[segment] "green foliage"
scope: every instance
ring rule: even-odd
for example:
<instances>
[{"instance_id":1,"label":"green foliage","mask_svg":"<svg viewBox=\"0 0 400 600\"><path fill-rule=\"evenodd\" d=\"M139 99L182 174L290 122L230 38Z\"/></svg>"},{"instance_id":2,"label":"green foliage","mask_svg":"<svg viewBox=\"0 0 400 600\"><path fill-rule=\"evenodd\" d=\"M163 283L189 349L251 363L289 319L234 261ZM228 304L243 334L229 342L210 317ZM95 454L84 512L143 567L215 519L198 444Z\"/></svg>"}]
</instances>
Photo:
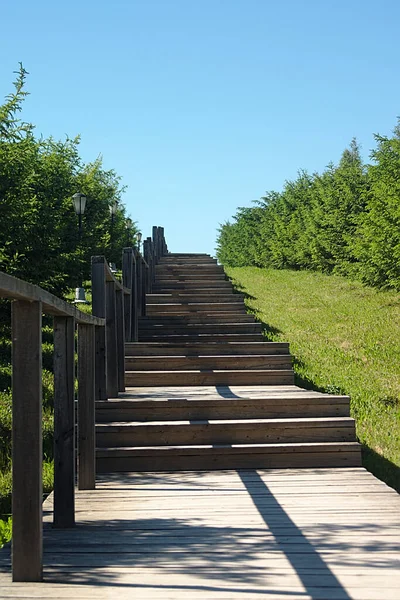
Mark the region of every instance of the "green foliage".
<instances>
[{"instance_id":1,"label":"green foliage","mask_svg":"<svg viewBox=\"0 0 400 600\"><path fill-rule=\"evenodd\" d=\"M120 263L122 250L127 243L127 234L125 210L121 202L122 189L118 175L112 170L104 170L101 157L88 164L84 164L79 156L79 137L58 141L52 139L35 139L33 126L20 122L16 115L22 108L22 102L27 93L24 89L26 72L21 65L15 84L15 91L7 97L4 105L0 107L0 269L8 273L39 285L58 295L79 285L80 279L90 277L90 260L92 255L103 254L112 262ZM86 211L82 218L82 237L79 236L78 221L72 202L72 195L79 190L87 196ZM109 207L113 201L119 202L119 209L112 222ZM134 223L131 234L135 234L136 228Z\"/></svg>"},{"instance_id":2,"label":"green foliage","mask_svg":"<svg viewBox=\"0 0 400 600\"><path fill-rule=\"evenodd\" d=\"M12 399L10 393L0 391L0 471L6 468L8 468L11 462L11 441L12 419Z\"/></svg>"},{"instance_id":3,"label":"green foliage","mask_svg":"<svg viewBox=\"0 0 400 600\"><path fill-rule=\"evenodd\" d=\"M121 265L122 247L131 245L138 226L127 222L121 198L123 191L120 178L114 170L104 170L101 157L85 165L79 155L79 137L62 140L35 138L33 125L18 119L26 95L25 86L27 73L21 64L14 85L14 90L0 107L0 270L38 285L57 295L66 295L83 280L90 279L91 255L105 255L109 261ZM0 516L11 512L11 431L12 427L10 303L0 299ZM53 358L53 335L51 319L44 317L42 354L43 358L43 488L46 493L51 491L53 483L53 403L54 395ZM87 196L86 211L82 218L82 236L79 235L78 220L72 204L72 196L79 190ZM0 541L9 537L9 522L0 521ZM117 201L119 209L112 220L110 214L110 204Z\"/></svg>"},{"instance_id":4,"label":"green foliage","mask_svg":"<svg viewBox=\"0 0 400 600\"><path fill-rule=\"evenodd\" d=\"M356 249L361 264L360 275L365 283L379 287L400 289L400 141L400 125L398 125L392 138L380 136L375 136L378 145L372 154L375 164L369 167L369 179L370 187L367 199L367 208L360 225L360 232Z\"/></svg>"},{"instance_id":5,"label":"green foliage","mask_svg":"<svg viewBox=\"0 0 400 600\"><path fill-rule=\"evenodd\" d=\"M331 276L303 271L297 272L285 270L259 269L254 268L226 268L227 272L239 289L248 294L247 306L265 326L266 336L273 341L289 341L292 353L295 357L294 366L298 385L331 393L349 394L351 398L351 413L356 419L357 435L367 450L364 454L368 459L368 467L378 476L400 491L400 318L400 300L399 293L378 291L359 282L352 282L340 276Z\"/></svg>"},{"instance_id":6,"label":"green foliage","mask_svg":"<svg viewBox=\"0 0 400 600\"><path fill-rule=\"evenodd\" d=\"M338 165L329 165L323 173L310 175L301 171L296 180L286 182L281 193L270 192L252 207L238 209L233 221L220 225L217 242L217 256L220 262L227 266L256 266L298 270L303 269L343 275L358 279L367 284L382 288L400 290L400 162L400 124L391 138L376 135L377 147L371 154L374 164L366 166L362 163L358 146L355 140L345 150Z\"/></svg>"},{"instance_id":7,"label":"green foliage","mask_svg":"<svg viewBox=\"0 0 400 600\"><path fill-rule=\"evenodd\" d=\"M8 542L11 540L12 530L12 519L13 518L9 517L8 518L4 520L0 519L0 549Z\"/></svg>"},{"instance_id":8,"label":"green foliage","mask_svg":"<svg viewBox=\"0 0 400 600\"><path fill-rule=\"evenodd\" d=\"M0 519L5 516L9 516L11 512L11 505L12 483L12 478L11 467L4 470L0 470Z\"/></svg>"}]
</instances>

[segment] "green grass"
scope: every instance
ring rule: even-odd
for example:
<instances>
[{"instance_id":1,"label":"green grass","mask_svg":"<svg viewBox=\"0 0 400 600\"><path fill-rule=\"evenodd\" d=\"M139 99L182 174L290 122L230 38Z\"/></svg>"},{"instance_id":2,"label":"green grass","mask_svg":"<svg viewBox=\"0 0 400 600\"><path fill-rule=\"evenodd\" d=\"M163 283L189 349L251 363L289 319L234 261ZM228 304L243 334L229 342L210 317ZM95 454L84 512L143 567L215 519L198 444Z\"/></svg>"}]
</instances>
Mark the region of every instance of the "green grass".
<instances>
[{"instance_id":1,"label":"green grass","mask_svg":"<svg viewBox=\"0 0 400 600\"><path fill-rule=\"evenodd\" d=\"M296 383L303 387L351 395L351 414L356 418L358 438L364 447L363 455L364 465L400 492L400 293L381 292L344 278L302 271L267 270L250 268L227 268L226 272L237 288L248 295L246 302L249 310L265 325L264 335L272 341L288 341L295 360Z\"/></svg>"},{"instance_id":2,"label":"green grass","mask_svg":"<svg viewBox=\"0 0 400 600\"><path fill-rule=\"evenodd\" d=\"M9 542L11 540L12 526L12 521L11 517L7 518L9 519L3 520L0 519L0 548L2 548L3 547L5 543Z\"/></svg>"}]
</instances>

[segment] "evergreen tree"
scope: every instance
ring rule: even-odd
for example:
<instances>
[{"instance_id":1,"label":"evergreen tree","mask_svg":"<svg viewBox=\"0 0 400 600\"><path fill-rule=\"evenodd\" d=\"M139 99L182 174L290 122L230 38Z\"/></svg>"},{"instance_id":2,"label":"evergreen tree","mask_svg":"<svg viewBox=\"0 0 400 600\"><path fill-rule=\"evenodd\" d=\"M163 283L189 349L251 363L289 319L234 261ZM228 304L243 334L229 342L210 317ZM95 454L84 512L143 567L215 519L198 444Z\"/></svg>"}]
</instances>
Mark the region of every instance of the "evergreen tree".
<instances>
[{"instance_id":1,"label":"evergreen tree","mask_svg":"<svg viewBox=\"0 0 400 600\"><path fill-rule=\"evenodd\" d=\"M365 213L360 221L359 234L356 246L356 252L360 261L360 277L365 283L379 287L400 289L400 121L391 137L376 135L377 148L372 152L371 156L375 163L368 168L369 188Z\"/></svg>"}]
</instances>

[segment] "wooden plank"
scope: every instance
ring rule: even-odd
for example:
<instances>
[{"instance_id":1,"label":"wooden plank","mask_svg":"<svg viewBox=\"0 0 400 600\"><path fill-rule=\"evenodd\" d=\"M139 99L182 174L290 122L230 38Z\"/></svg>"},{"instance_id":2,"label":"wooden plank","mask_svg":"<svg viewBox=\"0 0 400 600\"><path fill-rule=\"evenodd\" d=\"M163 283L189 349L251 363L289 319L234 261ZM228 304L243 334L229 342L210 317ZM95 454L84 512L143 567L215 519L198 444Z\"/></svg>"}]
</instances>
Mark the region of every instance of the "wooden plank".
<instances>
[{"instance_id":1,"label":"wooden plank","mask_svg":"<svg viewBox=\"0 0 400 600\"><path fill-rule=\"evenodd\" d=\"M213 343L226 342L236 342L240 341L249 342L260 342L264 339L261 332L255 333L195 333L191 332L182 334L169 332L165 333L155 332L141 332L140 337L140 342L169 342L176 343L199 342Z\"/></svg>"},{"instance_id":2,"label":"wooden plank","mask_svg":"<svg viewBox=\"0 0 400 600\"><path fill-rule=\"evenodd\" d=\"M93 326L79 325L78 332L78 485L80 490L95 488L95 398L96 393L95 388L95 330Z\"/></svg>"},{"instance_id":3,"label":"wooden plank","mask_svg":"<svg viewBox=\"0 0 400 600\"><path fill-rule=\"evenodd\" d=\"M116 310L115 283L106 281L106 344L107 350L106 354L107 394L108 397L114 397L118 396L118 366L117 362L118 358L117 339Z\"/></svg>"},{"instance_id":4,"label":"wooden plank","mask_svg":"<svg viewBox=\"0 0 400 600\"><path fill-rule=\"evenodd\" d=\"M125 343L125 352L126 356L164 356L168 355L177 356L184 356L189 355L193 356L204 355L208 356L217 355L235 355L246 354L246 356L253 354L259 355L266 354L280 354L287 355L289 352L289 344L285 343L271 342L247 342L205 343L197 342L178 344L172 344L164 342L147 342Z\"/></svg>"},{"instance_id":5,"label":"wooden plank","mask_svg":"<svg viewBox=\"0 0 400 600\"><path fill-rule=\"evenodd\" d=\"M96 327L95 334L95 341L96 345L95 352L95 378L96 400L107 400L107 394L106 343L106 332L105 327ZM104 260L100 261L93 257L91 274L92 280L92 313L102 319L106 319L106 288L104 270Z\"/></svg>"},{"instance_id":6,"label":"wooden plank","mask_svg":"<svg viewBox=\"0 0 400 600\"><path fill-rule=\"evenodd\" d=\"M104 321L86 313L81 312L75 306L70 304L37 286L20 279L14 277L0 271L0 298L6 298L19 300L23 300L29 302L42 302L42 311L50 315L67 316L73 317L78 322L97 325L104 325Z\"/></svg>"},{"instance_id":7,"label":"wooden plank","mask_svg":"<svg viewBox=\"0 0 400 600\"><path fill-rule=\"evenodd\" d=\"M204 444L228 444L287 443L317 442L356 441L355 433L354 420L347 417L339 417L331 419L323 418L315 419L311 418L291 419L239 419L216 420L208 419L200 421L160 421L113 423L98 424L96 429L98 447L118 447L134 445L139 446L148 446Z\"/></svg>"},{"instance_id":8,"label":"wooden plank","mask_svg":"<svg viewBox=\"0 0 400 600\"><path fill-rule=\"evenodd\" d=\"M75 410L74 399L75 363L75 325L73 317L54 317L54 465L54 527L71 527L75 525L74 502L75 468Z\"/></svg>"},{"instance_id":9,"label":"wooden plank","mask_svg":"<svg viewBox=\"0 0 400 600\"><path fill-rule=\"evenodd\" d=\"M139 308L138 304L139 292L139 284L138 280L139 274L139 269L135 253L133 250L132 257L132 277L131 300L131 330L130 339L134 342L138 340L138 330Z\"/></svg>"},{"instance_id":10,"label":"wooden plank","mask_svg":"<svg viewBox=\"0 0 400 600\"><path fill-rule=\"evenodd\" d=\"M142 283L141 292L141 298L142 316L146 316L146 294L148 290L147 289L147 275L146 271L147 265L143 257L144 256L140 256L141 272L141 285Z\"/></svg>"},{"instance_id":11,"label":"wooden plank","mask_svg":"<svg viewBox=\"0 0 400 600\"><path fill-rule=\"evenodd\" d=\"M123 252L122 263L122 275L123 285L130 290L130 295L124 295L124 317L125 337L126 341L132 341L131 336L131 330L132 308L131 304L132 286L132 248L124 248Z\"/></svg>"},{"instance_id":12,"label":"wooden plank","mask_svg":"<svg viewBox=\"0 0 400 600\"><path fill-rule=\"evenodd\" d=\"M349 416L349 402L341 399L325 400L310 398L303 401L295 398L282 400L278 398L249 400L243 399L214 398L201 400L179 399L121 401L113 406L108 407L105 403L97 403L96 407L97 423L116 421L145 421L149 419L149 414L153 420L191 420L253 418L316 417Z\"/></svg>"},{"instance_id":13,"label":"wooden plank","mask_svg":"<svg viewBox=\"0 0 400 600\"><path fill-rule=\"evenodd\" d=\"M101 475L97 491L77 492L77 513L81 527L65 532L48 527L51 521L51 496L45 503L44 561L46 584L24 585L12 584L8 575L9 561L0 552L0 577L1 595L5 598L100 598L118 597L128 600L134 592L142 598L178 600L212 598L223 600L255 600L266 593L273 600L303 598L308 599L397 600L400 585L399 532L400 497L362 468L338 469L291 469L205 472L133 473ZM232 482L241 487L240 494L231 494ZM309 482L307 495L302 493L305 482ZM205 486L211 486L213 491L205 496ZM335 490L332 495L326 490L331 483ZM375 494L374 488L382 488L383 493ZM143 495L144 487L151 496ZM292 488L288 502L288 488Z\"/></svg>"},{"instance_id":14,"label":"wooden plank","mask_svg":"<svg viewBox=\"0 0 400 600\"><path fill-rule=\"evenodd\" d=\"M119 392L125 392L125 337L124 314L124 298L122 290L116 290L116 324L117 346L117 367L118 389Z\"/></svg>"},{"instance_id":15,"label":"wooden plank","mask_svg":"<svg viewBox=\"0 0 400 600\"><path fill-rule=\"evenodd\" d=\"M137 385L140 386L169 385L174 386L180 384L187 386L211 385L256 384L264 384L283 385L293 383L294 379L293 369L247 370L227 370L216 370L160 371L127 371L125 378L127 386Z\"/></svg>"},{"instance_id":16,"label":"wooden plank","mask_svg":"<svg viewBox=\"0 0 400 600\"><path fill-rule=\"evenodd\" d=\"M14 581L40 581L42 577L42 359L42 334L41 330L42 316L42 307L40 302L30 302L19 300L12 303L12 391L13 397L12 452L13 494L12 501L13 525L12 577Z\"/></svg>"},{"instance_id":17,"label":"wooden plank","mask_svg":"<svg viewBox=\"0 0 400 600\"><path fill-rule=\"evenodd\" d=\"M290 369L292 365L292 360L290 355L257 355L253 354L251 355L216 355L208 356L204 355L194 356L189 355L181 357L177 356L135 356L127 357L126 362L126 368L128 371L145 370L168 371L166 370L196 370L207 369L212 370L235 369L243 370L246 369L266 369L270 368L275 369L281 368Z\"/></svg>"}]
</instances>

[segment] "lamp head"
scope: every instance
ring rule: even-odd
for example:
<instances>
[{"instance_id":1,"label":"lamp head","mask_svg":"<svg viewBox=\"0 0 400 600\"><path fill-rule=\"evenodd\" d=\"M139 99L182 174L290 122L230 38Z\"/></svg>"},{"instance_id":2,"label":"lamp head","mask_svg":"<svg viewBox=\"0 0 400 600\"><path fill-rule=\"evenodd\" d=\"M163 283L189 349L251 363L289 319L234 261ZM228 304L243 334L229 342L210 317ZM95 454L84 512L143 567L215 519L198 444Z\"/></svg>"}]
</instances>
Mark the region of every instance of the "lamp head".
<instances>
[{"instance_id":1,"label":"lamp head","mask_svg":"<svg viewBox=\"0 0 400 600\"><path fill-rule=\"evenodd\" d=\"M110 208L110 212L111 216L115 216L117 214L118 210L118 202L115 200L113 200L109 208Z\"/></svg>"},{"instance_id":2,"label":"lamp head","mask_svg":"<svg viewBox=\"0 0 400 600\"><path fill-rule=\"evenodd\" d=\"M83 215L85 211L87 197L82 193L80 192L76 192L72 197L74 209L77 215Z\"/></svg>"}]
</instances>

